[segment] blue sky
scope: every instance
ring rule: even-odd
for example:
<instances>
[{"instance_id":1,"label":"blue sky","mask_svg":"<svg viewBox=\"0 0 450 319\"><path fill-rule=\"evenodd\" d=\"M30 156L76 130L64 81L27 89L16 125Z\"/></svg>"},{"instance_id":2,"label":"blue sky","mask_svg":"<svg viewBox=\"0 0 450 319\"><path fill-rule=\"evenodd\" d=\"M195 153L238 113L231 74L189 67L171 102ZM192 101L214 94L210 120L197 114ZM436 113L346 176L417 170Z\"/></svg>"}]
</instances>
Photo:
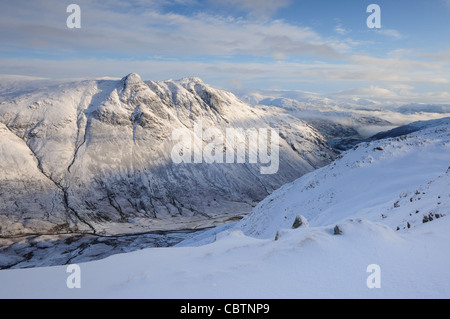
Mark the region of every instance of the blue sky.
<instances>
[{"instance_id":1,"label":"blue sky","mask_svg":"<svg viewBox=\"0 0 450 319\"><path fill-rule=\"evenodd\" d=\"M369 1L355 0L265 0L108 0L68 0L1 0L0 7L0 73L59 78L71 78L104 76L121 77L131 72L137 72L145 80L161 80L196 75L209 84L228 89L277 89L299 90L323 93L340 92L367 92L368 87L377 93L426 98L432 101L444 101L450 98L450 0L373 0ZM81 6L81 29L67 29L67 7L71 2ZM372 3L380 5L382 29L368 29L366 7Z\"/></svg>"}]
</instances>

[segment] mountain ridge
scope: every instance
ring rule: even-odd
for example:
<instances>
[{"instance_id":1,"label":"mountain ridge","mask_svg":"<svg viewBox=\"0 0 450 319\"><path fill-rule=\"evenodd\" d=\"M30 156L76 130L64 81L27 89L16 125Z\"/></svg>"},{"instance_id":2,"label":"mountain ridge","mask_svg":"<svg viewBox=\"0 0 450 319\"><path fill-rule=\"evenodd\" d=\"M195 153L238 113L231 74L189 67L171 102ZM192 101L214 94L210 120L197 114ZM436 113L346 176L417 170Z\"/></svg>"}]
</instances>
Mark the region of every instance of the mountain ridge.
<instances>
[{"instance_id":1,"label":"mountain ridge","mask_svg":"<svg viewBox=\"0 0 450 319\"><path fill-rule=\"evenodd\" d=\"M41 173L48 178L47 191L55 196L49 202L59 202L58 211L64 211L56 224L61 232L77 232L110 235L185 228L209 227L235 217L244 215L260 200L285 183L330 162L336 155L322 136L310 126L282 111L253 109L231 93L215 89L195 77L163 81L143 81L137 73L131 73L121 79L83 80L52 85L35 89L3 98L0 103L0 120L31 152ZM179 128L192 130L196 121L201 121L205 129L213 126L223 131L228 127L247 128L272 128L280 131L280 168L277 174L261 176L257 164L172 164L169 151L173 146L170 133ZM12 236L51 232L54 228L41 221L48 219L51 210L47 209L34 220L32 212L38 212L41 208L35 203L24 200L18 209L4 200L0 207L5 222L0 236ZM21 215L33 220L33 227L12 227L23 222ZM22 192L32 193L25 183ZM11 191L4 185L3 192ZM4 178L4 172L0 171L0 178Z\"/></svg>"}]
</instances>

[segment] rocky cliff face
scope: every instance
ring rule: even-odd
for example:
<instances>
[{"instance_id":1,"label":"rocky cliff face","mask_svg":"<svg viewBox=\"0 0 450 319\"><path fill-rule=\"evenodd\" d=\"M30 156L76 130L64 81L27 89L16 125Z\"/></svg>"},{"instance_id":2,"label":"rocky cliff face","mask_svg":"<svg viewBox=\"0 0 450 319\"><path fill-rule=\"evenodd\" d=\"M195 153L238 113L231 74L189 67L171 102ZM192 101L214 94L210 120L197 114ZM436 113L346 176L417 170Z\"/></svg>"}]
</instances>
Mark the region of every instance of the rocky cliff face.
<instances>
[{"instance_id":1,"label":"rocky cliff face","mask_svg":"<svg viewBox=\"0 0 450 319\"><path fill-rule=\"evenodd\" d=\"M179 81L145 82L136 74L131 74L120 80L90 80L67 83L20 92L3 97L0 102L0 236L81 232L108 235L211 226L248 213L254 205L280 186L332 161L336 155L323 137L310 126L282 111L269 108L252 108L236 98L233 94L210 87L197 78L187 78ZM228 128L254 129L270 127L279 130L279 168L276 174L260 174L260 164L244 163L174 163L171 157L173 147L172 132L183 127L191 132L200 120L204 130L213 127L223 132ZM224 148L233 146L225 143Z\"/></svg>"}]
</instances>

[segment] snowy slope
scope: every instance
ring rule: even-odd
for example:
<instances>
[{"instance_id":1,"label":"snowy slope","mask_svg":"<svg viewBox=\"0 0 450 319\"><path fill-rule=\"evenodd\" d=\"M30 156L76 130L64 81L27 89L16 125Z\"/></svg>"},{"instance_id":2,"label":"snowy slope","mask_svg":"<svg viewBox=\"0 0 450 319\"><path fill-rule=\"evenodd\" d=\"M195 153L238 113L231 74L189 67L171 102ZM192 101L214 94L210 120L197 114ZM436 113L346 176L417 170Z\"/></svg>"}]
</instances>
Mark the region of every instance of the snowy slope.
<instances>
[{"instance_id":1,"label":"snowy slope","mask_svg":"<svg viewBox=\"0 0 450 319\"><path fill-rule=\"evenodd\" d=\"M306 175L276 191L262 202L243 221L202 234L201 238L210 238L210 244L193 247L185 244L174 248L150 249L115 256L99 261L80 264L81 274L81 289L68 289L65 284L68 274L65 266L22 270L0 270L0 298L27 297L43 298L56 296L62 298L96 297L109 298L450 298L449 250L450 236L450 136L450 128L448 124L422 130L408 136L363 144L345 154L332 164ZM372 271L371 265L378 265L380 288L369 288ZM291 228L298 214L308 219L297 229Z\"/></svg>"},{"instance_id":2,"label":"snowy slope","mask_svg":"<svg viewBox=\"0 0 450 319\"><path fill-rule=\"evenodd\" d=\"M65 282L70 274L66 272L67 266L0 271L0 297L5 298L218 298L449 298L450 292L449 256L443 252L448 251L450 218L446 216L437 223L424 224L409 234L400 234L381 224L363 220L342 224L344 235L333 235L332 227L302 228L285 235L280 240L251 238L235 232L221 237L214 243L199 247L147 249L137 252L113 256L103 260L79 265L81 272L81 289L68 289ZM379 265L381 270L380 289L369 289L366 284L369 274L366 267L373 264Z\"/></svg>"},{"instance_id":3,"label":"snowy slope","mask_svg":"<svg viewBox=\"0 0 450 319\"><path fill-rule=\"evenodd\" d=\"M290 228L298 215L303 215L313 227L326 225L350 218L365 218L383 223L395 230L407 228L408 223L412 228L421 223L425 216L432 214L445 215L449 214L450 196L449 190L450 146L450 132L448 122L447 124L426 129L401 137L361 144L347 152L330 165L309 174L285 186L262 201L252 212L241 221L238 228L248 235L260 238L273 238L279 229ZM276 209L277 213L271 213Z\"/></svg>"},{"instance_id":4,"label":"snowy slope","mask_svg":"<svg viewBox=\"0 0 450 319\"><path fill-rule=\"evenodd\" d=\"M21 211L22 215L6 214L0 213L0 231L2 235L13 235L22 232L26 229L30 232L38 232L45 228L52 233L56 233L67 226L62 193L38 168L38 164L33 154L25 143L15 135L4 125L0 122L0 171L2 175L0 186L0 206L3 210L12 212ZM36 206L42 208L39 210L34 209ZM32 193L27 189L33 189Z\"/></svg>"},{"instance_id":5,"label":"snowy slope","mask_svg":"<svg viewBox=\"0 0 450 319\"><path fill-rule=\"evenodd\" d=\"M49 193L43 198L34 202L35 186L23 178L19 184L4 184L3 193L21 192L25 208L14 208L6 196L0 202L0 212L2 217L22 225L2 224L1 236L57 232L78 232L105 235L145 232L153 230L169 230L210 226L247 213L261 200L274 190L306 173L329 163L335 156L325 139L309 125L284 112L273 110L256 110L239 100L231 93L214 89L197 78L187 78L179 81L145 82L136 74L130 74L120 80L108 79L75 81L49 84L47 80L42 80L43 87L39 87L39 80L20 79L3 83L1 90L5 93L0 101L0 122L17 138L8 140L5 149L28 148L34 159L23 159L25 170L37 170L41 178L47 179ZM259 164L174 164L171 158L173 143L170 136L175 129L185 128L191 131L197 121L202 121L203 128L215 127L224 132L228 128L278 128L280 133L280 164L277 174L261 175ZM25 220L33 214L45 222L27 228ZM0 181L6 181L10 167L2 166ZM8 89L8 83L12 83L12 89Z\"/></svg>"},{"instance_id":6,"label":"snowy slope","mask_svg":"<svg viewBox=\"0 0 450 319\"><path fill-rule=\"evenodd\" d=\"M367 140L372 140L383 139L392 137L396 137L409 134L429 127L433 127L450 123L450 117L440 118L440 119L424 121L418 121L405 125L398 127L388 131L378 133Z\"/></svg>"}]
</instances>

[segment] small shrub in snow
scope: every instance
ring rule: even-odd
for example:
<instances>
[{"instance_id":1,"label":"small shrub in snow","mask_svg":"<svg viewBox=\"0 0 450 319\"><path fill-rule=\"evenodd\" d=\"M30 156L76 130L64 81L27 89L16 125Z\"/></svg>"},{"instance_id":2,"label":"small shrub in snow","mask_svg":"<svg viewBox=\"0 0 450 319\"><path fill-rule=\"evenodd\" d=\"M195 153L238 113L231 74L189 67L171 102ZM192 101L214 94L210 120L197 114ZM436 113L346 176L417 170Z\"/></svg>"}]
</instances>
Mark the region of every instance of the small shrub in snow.
<instances>
[{"instance_id":1,"label":"small shrub in snow","mask_svg":"<svg viewBox=\"0 0 450 319\"><path fill-rule=\"evenodd\" d=\"M342 232L338 226L337 224L334 228L334 235L338 235L342 234Z\"/></svg>"}]
</instances>

